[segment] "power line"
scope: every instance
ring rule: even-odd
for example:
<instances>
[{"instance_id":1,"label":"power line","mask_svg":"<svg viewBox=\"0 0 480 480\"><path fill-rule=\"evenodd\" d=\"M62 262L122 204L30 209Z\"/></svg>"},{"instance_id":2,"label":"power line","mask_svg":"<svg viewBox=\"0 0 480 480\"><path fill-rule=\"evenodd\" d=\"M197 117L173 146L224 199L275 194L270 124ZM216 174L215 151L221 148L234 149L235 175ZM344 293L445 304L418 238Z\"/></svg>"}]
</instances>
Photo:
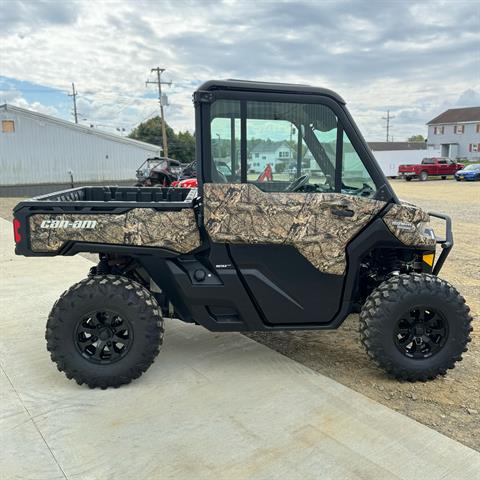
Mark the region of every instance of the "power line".
<instances>
[{"instance_id":1,"label":"power line","mask_svg":"<svg viewBox=\"0 0 480 480\"><path fill-rule=\"evenodd\" d=\"M151 73L156 72L157 76L157 81L151 81L147 80L145 85L152 84L156 84L158 87L158 95L160 108L161 118L162 139L163 155L168 158L168 145L164 113L161 88L162 84L171 85L171 82L161 82L161 74L166 70L163 68L157 67L151 69Z\"/></svg>"},{"instance_id":2,"label":"power line","mask_svg":"<svg viewBox=\"0 0 480 480\"><path fill-rule=\"evenodd\" d=\"M72 94L68 94L68 96L73 97L73 101L74 113L75 123L78 124L78 118L77 109L76 98L78 94L78 92L76 92L74 83L72 81Z\"/></svg>"},{"instance_id":3,"label":"power line","mask_svg":"<svg viewBox=\"0 0 480 480\"><path fill-rule=\"evenodd\" d=\"M391 115L390 114L388 109L387 111L387 115L386 117L382 117L382 119L386 121L386 141L389 142L390 134L389 136L390 130L390 121L396 117Z\"/></svg>"}]
</instances>

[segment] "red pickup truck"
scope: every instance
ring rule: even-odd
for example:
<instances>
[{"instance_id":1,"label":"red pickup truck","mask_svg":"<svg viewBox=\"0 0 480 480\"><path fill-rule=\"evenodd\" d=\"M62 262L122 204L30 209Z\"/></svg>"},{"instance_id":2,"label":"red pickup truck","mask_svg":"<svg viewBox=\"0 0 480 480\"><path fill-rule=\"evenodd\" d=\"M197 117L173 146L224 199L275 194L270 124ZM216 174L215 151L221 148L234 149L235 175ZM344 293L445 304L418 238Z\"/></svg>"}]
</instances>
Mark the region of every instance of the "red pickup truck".
<instances>
[{"instance_id":1,"label":"red pickup truck","mask_svg":"<svg viewBox=\"0 0 480 480\"><path fill-rule=\"evenodd\" d=\"M420 164L406 165L400 165L398 172L399 177L409 181L413 178L419 178L420 181L426 181L429 176L441 176L442 179L446 179L448 175L454 175L456 171L464 168L463 164L456 163L455 161L448 158L440 157L435 157L433 158L424 158Z\"/></svg>"}]
</instances>

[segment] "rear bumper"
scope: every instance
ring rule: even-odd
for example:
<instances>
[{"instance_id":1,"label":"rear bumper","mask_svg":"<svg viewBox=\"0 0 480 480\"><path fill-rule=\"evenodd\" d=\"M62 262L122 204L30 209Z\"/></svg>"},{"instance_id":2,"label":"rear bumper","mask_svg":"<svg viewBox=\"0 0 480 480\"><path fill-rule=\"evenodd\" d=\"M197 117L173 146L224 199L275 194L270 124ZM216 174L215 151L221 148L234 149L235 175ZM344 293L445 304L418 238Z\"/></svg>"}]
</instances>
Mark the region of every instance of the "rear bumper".
<instances>
[{"instance_id":1,"label":"rear bumper","mask_svg":"<svg viewBox=\"0 0 480 480\"><path fill-rule=\"evenodd\" d=\"M442 251L435 264L432 271L433 275L438 275L452 248L454 244L451 218L444 214L432 212L428 212L429 216L445 220L445 238L436 238L436 243L441 245Z\"/></svg>"}]
</instances>

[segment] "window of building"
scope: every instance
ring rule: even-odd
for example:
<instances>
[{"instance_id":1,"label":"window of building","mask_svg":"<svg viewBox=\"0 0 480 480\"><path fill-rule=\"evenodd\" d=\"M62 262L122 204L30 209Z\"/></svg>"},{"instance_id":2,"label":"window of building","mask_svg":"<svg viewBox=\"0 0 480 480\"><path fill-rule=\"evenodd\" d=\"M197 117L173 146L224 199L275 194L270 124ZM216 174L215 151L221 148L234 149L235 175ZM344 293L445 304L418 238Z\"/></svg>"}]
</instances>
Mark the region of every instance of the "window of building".
<instances>
[{"instance_id":1,"label":"window of building","mask_svg":"<svg viewBox=\"0 0 480 480\"><path fill-rule=\"evenodd\" d=\"M434 127L434 133L435 135L444 134L444 126L438 126Z\"/></svg>"},{"instance_id":2,"label":"window of building","mask_svg":"<svg viewBox=\"0 0 480 480\"><path fill-rule=\"evenodd\" d=\"M469 147L469 152L480 152L480 144L470 144Z\"/></svg>"},{"instance_id":3,"label":"window of building","mask_svg":"<svg viewBox=\"0 0 480 480\"><path fill-rule=\"evenodd\" d=\"M455 126L454 127L454 133L457 134L463 134L464 132L464 125L457 125Z\"/></svg>"},{"instance_id":4,"label":"window of building","mask_svg":"<svg viewBox=\"0 0 480 480\"><path fill-rule=\"evenodd\" d=\"M15 131L15 124L14 120L2 120L2 132L5 133L14 133Z\"/></svg>"}]
</instances>

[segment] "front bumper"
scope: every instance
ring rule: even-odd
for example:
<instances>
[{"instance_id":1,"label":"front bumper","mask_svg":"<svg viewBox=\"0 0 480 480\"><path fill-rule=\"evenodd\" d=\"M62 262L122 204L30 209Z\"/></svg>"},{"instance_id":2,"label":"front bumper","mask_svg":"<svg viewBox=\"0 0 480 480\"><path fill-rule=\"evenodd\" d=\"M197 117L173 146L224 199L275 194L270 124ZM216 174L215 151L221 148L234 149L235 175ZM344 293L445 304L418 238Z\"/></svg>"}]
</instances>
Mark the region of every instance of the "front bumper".
<instances>
[{"instance_id":1,"label":"front bumper","mask_svg":"<svg viewBox=\"0 0 480 480\"><path fill-rule=\"evenodd\" d=\"M478 180L480 176L476 174L474 175L456 174L455 173L455 178L459 180L472 181Z\"/></svg>"},{"instance_id":2,"label":"front bumper","mask_svg":"<svg viewBox=\"0 0 480 480\"><path fill-rule=\"evenodd\" d=\"M432 212L427 213L432 217L433 217L445 220L445 238L436 238L436 243L441 245L442 251L435 264L432 271L433 275L438 275L450 252L454 244L451 218L444 214Z\"/></svg>"}]
</instances>

